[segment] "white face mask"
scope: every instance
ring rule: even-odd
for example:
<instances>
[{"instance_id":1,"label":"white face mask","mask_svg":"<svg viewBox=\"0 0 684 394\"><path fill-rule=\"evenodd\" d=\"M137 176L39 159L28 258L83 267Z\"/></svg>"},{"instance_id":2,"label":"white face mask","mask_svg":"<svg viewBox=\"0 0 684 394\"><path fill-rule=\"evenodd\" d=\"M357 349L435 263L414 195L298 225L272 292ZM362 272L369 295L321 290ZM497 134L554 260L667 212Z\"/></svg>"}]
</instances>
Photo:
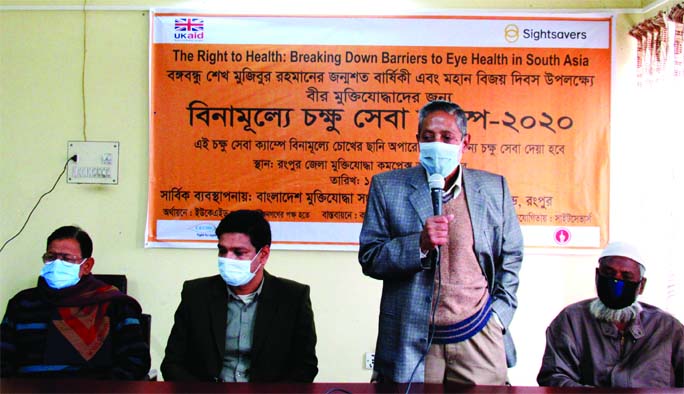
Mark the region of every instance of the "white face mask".
<instances>
[{"instance_id":1,"label":"white face mask","mask_svg":"<svg viewBox=\"0 0 684 394\"><path fill-rule=\"evenodd\" d=\"M435 174L439 174L446 178L455 170L460 163L462 153L463 143L457 145L440 142L424 142L419 144L420 153L419 158L421 164L427 171L429 175Z\"/></svg>"},{"instance_id":2,"label":"white face mask","mask_svg":"<svg viewBox=\"0 0 684 394\"><path fill-rule=\"evenodd\" d=\"M245 260L231 259L222 257L218 257L218 269L221 276L228 286L241 286L246 284L252 280L261 266L261 263L257 266L254 272L251 272L251 265L254 259L258 256L261 251L261 248L251 260Z\"/></svg>"},{"instance_id":3,"label":"white face mask","mask_svg":"<svg viewBox=\"0 0 684 394\"><path fill-rule=\"evenodd\" d=\"M80 281L79 273L81 265L88 259L84 259L80 264L75 264L62 260L57 259L49 262L44 263L40 274L45 280L48 285L49 286L54 289L61 289L75 285Z\"/></svg>"}]
</instances>

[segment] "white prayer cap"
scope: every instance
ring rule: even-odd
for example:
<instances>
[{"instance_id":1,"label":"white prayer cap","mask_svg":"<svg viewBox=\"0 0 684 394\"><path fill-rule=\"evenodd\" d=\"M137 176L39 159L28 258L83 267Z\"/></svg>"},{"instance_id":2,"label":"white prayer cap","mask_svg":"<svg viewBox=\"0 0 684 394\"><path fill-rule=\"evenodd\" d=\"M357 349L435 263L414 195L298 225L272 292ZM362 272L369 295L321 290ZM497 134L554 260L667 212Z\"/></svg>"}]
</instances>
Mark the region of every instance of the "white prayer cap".
<instances>
[{"instance_id":1,"label":"white prayer cap","mask_svg":"<svg viewBox=\"0 0 684 394\"><path fill-rule=\"evenodd\" d=\"M611 256L620 256L628 258L635 261L643 267L645 267L643 259L639 251L636 246L630 243L626 242L618 241L614 241L616 242L611 242L604 248L599 257L599 260L604 257Z\"/></svg>"}]
</instances>

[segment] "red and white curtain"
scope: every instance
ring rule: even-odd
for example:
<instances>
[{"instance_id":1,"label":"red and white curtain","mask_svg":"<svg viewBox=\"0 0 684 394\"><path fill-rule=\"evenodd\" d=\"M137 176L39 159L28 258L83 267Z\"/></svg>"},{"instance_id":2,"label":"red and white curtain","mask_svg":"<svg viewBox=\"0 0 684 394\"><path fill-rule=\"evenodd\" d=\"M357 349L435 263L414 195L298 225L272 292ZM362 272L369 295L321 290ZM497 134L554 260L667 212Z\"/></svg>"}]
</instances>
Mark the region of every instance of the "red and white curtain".
<instances>
[{"instance_id":1,"label":"red and white curtain","mask_svg":"<svg viewBox=\"0 0 684 394\"><path fill-rule=\"evenodd\" d=\"M635 139L640 146L631 157L638 162L634 176L639 201L634 207L643 225L643 231L639 230L650 259L646 266L649 283L643 297L654 296L652 302L662 307L680 319L684 319L684 263L681 257L681 246L684 242L684 155L684 28L684 3L680 3L636 25L628 32L636 41L636 84L628 100L633 109L624 115L633 129L629 138Z\"/></svg>"},{"instance_id":2,"label":"red and white curtain","mask_svg":"<svg viewBox=\"0 0 684 394\"><path fill-rule=\"evenodd\" d=\"M637 78L639 86L643 86L678 78L684 78L684 3L680 3L667 11L662 11L657 15L638 24L631 29L629 34L637 40Z\"/></svg>"}]
</instances>

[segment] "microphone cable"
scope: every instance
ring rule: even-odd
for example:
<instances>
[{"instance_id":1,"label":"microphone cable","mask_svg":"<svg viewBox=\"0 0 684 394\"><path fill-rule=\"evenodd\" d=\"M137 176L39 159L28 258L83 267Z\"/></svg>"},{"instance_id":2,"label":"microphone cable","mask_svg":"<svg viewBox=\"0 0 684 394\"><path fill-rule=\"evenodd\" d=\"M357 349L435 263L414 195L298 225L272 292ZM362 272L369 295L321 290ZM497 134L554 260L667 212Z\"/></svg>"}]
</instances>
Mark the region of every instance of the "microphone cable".
<instances>
[{"instance_id":1,"label":"microphone cable","mask_svg":"<svg viewBox=\"0 0 684 394\"><path fill-rule=\"evenodd\" d=\"M437 295L434 304L432 305L431 318L430 317L431 327L428 337L428 341L424 352L414 368L408 383L405 394L409 394L415 373L421 363L423 363L426 356L431 346L434 336L435 326L434 322L435 322L436 309L440 300L441 286L441 276L440 263L439 263L441 256L440 249L438 246L436 253L436 259L435 269L437 272ZM435 281L433 277L431 289L432 294L434 294Z\"/></svg>"},{"instance_id":2,"label":"microphone cable","mask_svg":"<svg viewBox=\"0 0 684 394\"><path fill-rule=\"evenodd\" d=\"M335 387L326 390L324 394L342 393L345 394L352 394L354 393L350 391L343 388Z\"/></svg>"},{"instance_id":3,"label":"microphone cable","mask_svg":"<svg viewBox=\"0 0 684 394\"><path fill-rule=\"evenodd\" d=\"M73 160L76 161L78 156L72 155L65 163L63 169L53 185L50 190L49 190L42 195L40 197L34 206L31 210L23 225L19 231L13 236L6 241L0 248L0 252L2 252L6 246L10 242L20 235L26 226L30 218L39 204L43 198L54 190L57 184L66 171L69 162Z\"/></svg>"}]
</instances>

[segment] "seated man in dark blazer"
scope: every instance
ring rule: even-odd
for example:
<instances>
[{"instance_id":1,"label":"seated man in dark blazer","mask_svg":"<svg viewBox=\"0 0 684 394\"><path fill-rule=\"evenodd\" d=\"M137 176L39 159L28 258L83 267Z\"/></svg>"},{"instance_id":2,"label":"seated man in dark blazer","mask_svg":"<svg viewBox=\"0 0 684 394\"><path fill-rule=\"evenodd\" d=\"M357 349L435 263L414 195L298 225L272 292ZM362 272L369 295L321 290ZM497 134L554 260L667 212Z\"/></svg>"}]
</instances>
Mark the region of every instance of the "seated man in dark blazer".
<instances>
[{"instance_id":1,"label":"seated man in dark blazer","mask_svg":"<svg viewBox=\"0 0 684 394\"><path fill-rule=\"evenodd\" d=\"M186 281L183 286L180 304L175 314L175 321L169 337L161 370L164 379L168 381L181 380L196 380L234 382L312 382L318 371L315 347L317 341L309 292L309 286L273 276L264 270L270 254L271 234L270 226L261 211L240 210L229 213L219 224L216 230L218 241L218 275Z\"/></svg>"}]
</instances>

